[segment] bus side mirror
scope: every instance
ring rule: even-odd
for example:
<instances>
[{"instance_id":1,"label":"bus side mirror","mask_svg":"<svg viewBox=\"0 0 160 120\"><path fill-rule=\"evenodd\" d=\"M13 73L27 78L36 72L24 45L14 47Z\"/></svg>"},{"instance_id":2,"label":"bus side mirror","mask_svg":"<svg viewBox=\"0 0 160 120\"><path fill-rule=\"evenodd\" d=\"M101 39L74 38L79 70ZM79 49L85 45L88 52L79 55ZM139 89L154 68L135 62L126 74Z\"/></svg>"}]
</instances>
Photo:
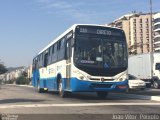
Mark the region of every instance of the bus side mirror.
<instances>
[{"instance_id":1,"label":"bus side mirror","mask_svg":"<svg viewBox=\"0 0 160 120\"><path fill-rule=\"evenodd\" d=\"M158 70L160 70L160 63L156 63L155 69Z\"/></svg>"}]
</instances>

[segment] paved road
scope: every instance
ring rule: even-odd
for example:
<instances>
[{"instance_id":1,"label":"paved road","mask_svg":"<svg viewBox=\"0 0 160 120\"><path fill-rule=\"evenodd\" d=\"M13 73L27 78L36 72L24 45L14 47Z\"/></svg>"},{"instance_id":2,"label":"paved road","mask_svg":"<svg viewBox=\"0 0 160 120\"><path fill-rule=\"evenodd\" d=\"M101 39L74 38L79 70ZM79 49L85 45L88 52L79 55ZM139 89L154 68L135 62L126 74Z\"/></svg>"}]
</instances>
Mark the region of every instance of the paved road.
<instances>
[{"instance_id":1,"label":"paved road","mask_svg":"<svg viewBox=\"0 0 160 120\"><path fill-rule=\"evenodd\" d=\"M100 119L108 117L112 118L111 117L113 116L106 116L106 114L112 114L110 115L117 114L145 114L149 113L154 114L160 114L160 102L156 101L143 100L131 98L126 95L128 94L114 93L110 93L106 99L105 100L101 100L93 93L85 93L72 94L70 97L66 98L60 98L57 94L53 93L38 93L35 88L29 87L20 86L8 85L4 85L0 91L0 113L2 114L6 113L11 114L31 114L33 115L29 115L34 117L35 114L42 114L44 115L39 118L43 118L45 116L44 114L50 115L51 119L53 114L56 115L55 119L60 119L61 114L63 114L65 119L72 119L72 115L74 114L76 118L81 118L85 117L79 115L86 115L85 118L95 119L97 117L92 117L97 115L98 113L98 118ZM23 119L27 118L26 115Z\"/></svg>"},{"instance_id":2,"label":"paved road","mask_svg":"<svg viewBox=\"0 0 160 120\"><path fill-rule=\"evenodd\" d=\"M160 89L154 89L148 88L145 90L130 90L129 94L134 94L141 95L145 95L156 96L160 96Z\"/></svg>"}]
</instances>

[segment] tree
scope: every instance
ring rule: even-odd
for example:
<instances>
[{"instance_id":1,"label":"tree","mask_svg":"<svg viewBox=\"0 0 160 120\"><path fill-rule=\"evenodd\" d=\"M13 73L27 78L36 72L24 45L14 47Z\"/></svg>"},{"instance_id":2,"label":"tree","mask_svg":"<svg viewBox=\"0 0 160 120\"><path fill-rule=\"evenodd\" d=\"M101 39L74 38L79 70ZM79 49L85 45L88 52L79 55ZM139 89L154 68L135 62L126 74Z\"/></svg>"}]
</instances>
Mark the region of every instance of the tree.
<instances>
[{"instance_id":1,"label":"tree","mask_svg":"<svg viewBox=\"0 0 160 120\"><path fill-rule=\"evenodd\" d=\"M25 84L29 84L30 83L30 79L27 78L27 73L28 72L24 71L21 76L16 79L16 84L20 84L24 85Z\"/></svg>"},{"instance_id":2,"label":"tree","mask_svg":"<svg viewBox=\"0 0 160 120\"><path fill-rule=\"evenodd\" d=\"M24 85L25 84L29 84L30 80L24 77L25 76L21 76L16 79L16 84L20 84Z\"/></svg>"},{"instance_id":3,"label":"tree","mask_svg":"<svg viewBox=\"0 0 160 120\"><path fill-rule=\"evenodd\" d=\"M6 67L2 64L0 62L0 74L2 74L8 71Z\"/></svg>"},{"instance_id":4,"label":"tree","mask_svg":"<svg viewBox=\"0 0 160 120\"><path fill-rule=\"evenodd\" d=\"M27 78L28 75L26 71L25 70L22 74L23 77Z\"/></svg>"}]
</instances>

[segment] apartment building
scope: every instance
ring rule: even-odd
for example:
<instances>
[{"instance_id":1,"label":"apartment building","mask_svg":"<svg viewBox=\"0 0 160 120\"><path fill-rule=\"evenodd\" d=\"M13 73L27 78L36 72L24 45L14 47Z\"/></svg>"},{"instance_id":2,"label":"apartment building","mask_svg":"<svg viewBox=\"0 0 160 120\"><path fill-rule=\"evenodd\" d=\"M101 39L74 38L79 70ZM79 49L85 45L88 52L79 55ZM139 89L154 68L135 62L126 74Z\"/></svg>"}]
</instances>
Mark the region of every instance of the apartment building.
<instances>
[{"instance_id":1,"label":"apartment building","mask_svg":"<svg viewBox=\"0 0 160 120\"><path fill-rule=\"evenodd\" d=\"M160 52L160 11L158 14L157 12L154 16L154 28L153 26L154 30L154 51L156 52Z\"/></svg>"},{"instance_id":2,"label":"apartment building","mask_svg":"<svg viewBox=\"0 0 160 120\"><path fill-rule=\"evenodd\" d=\"M143 14L145 13L139 13L133 12L133 13L125 15L121 17L113 22L107 25L113 27L117 27L123 29L126 35L127 44L128 44L129 53L131 54L135 54L151 52L152 51L151 38L151 18L149 13Z\"/></svg>"}]
</instances>

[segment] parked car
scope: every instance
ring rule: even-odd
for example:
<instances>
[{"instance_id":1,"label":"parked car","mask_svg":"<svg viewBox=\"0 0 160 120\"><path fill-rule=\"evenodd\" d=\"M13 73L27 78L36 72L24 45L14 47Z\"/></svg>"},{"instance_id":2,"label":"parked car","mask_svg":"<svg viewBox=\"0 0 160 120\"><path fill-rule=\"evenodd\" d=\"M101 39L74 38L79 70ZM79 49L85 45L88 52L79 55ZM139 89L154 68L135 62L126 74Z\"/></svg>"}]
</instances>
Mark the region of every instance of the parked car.
<instances>
[{"instance_id":1,"label":"parked car","mask_svg":"<svg viewBox=\"0 0 160 120\"><path fill-rule=\"evenodd\" d=\"M128 84L128 90L131 89L137 89L144 90L146 88L146 84L143 80L139 79L138 78L134 76L129 74L128 77L129 77Z\"/></svg>"}]
</instances>

